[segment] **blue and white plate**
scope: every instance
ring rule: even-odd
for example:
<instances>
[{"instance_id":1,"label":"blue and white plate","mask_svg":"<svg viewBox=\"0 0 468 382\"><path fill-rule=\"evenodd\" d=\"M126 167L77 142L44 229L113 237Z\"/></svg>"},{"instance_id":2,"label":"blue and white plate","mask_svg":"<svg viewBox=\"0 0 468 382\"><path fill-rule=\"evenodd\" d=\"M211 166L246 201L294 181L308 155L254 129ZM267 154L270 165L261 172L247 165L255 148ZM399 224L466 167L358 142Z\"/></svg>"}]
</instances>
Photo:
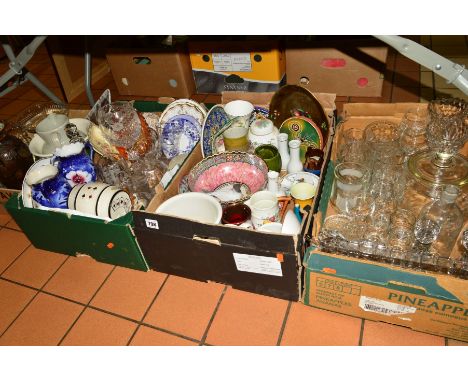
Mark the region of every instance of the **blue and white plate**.
<instances>
[{"instance_id":1,"label":"blue and white plate","mask_svg":"<svg viewBox=\"0 0 468 382\"><path fill-rule=\"evenodd\" d=\"M195 118L189 115L176 115L168 120L163 126L162 131L162 150L164 155L169 159L181 154L190 153L200 139L201 126Z\"/></svg>"},{"instance_id":2,"label":"blue and white plate","mask_svg":"<svg viewBox=\"0 0 468 382\"><path fill-rule=\"evenodd\" d=\"M202 144L201 147L203 157L209 156L213 154L212 146L212 142L215 135L229 122L229 118L222 105L214 105L210 110L204 122L201 135Z\"/></svg>"}]
</instances>

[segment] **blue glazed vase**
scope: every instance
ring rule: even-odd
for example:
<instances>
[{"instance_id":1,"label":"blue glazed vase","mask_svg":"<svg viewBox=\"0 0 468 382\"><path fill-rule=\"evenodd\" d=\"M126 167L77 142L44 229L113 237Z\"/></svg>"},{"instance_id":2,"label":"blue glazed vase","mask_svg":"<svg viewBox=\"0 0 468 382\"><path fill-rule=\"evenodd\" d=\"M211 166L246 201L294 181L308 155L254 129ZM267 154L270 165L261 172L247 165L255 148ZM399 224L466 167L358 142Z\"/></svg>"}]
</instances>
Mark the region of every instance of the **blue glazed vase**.
<instances>
[{"instance_id":1,"label":"blue glazed vase","mask_svg":"<svg viewBox=\"0 0 468 382\"><path fill-rule=\"evenodd\" d=\"M46 180L43 182L32 186L32 197L36 202L45 207L54 208L67 208L67 202L68 196L72 188L66 179L58 173L54 178Z\"/></svg>"},{"instance_id":2,"label":"blue glazed vase","mask_svg":"<svg viewBox=\"0 0 468 382\"><path fill-rule=\"evenodd\" d=\"M57 149L55 153L58 164L59 174L64 177L71 187L73 187L79 184L87 183L96 181L96 173L94 165L90 156L87 154L83 143L78 142L66 145L59 149Z\"/></svg>"}]
</instances>

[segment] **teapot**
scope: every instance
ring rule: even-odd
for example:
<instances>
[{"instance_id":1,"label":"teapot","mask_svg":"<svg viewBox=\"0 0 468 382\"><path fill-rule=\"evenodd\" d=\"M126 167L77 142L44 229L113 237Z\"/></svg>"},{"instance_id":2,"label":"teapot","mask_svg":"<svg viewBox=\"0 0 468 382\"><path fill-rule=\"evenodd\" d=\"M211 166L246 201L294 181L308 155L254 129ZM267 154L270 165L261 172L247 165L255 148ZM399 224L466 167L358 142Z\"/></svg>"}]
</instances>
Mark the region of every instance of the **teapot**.
<instances>
[{"instance_id":1,"label":"teapot","mask_svg":"<svg viewBox=\"0 0 468 382\"><path fill-rule=\"evenodd\" d=\"M249 128L248 139L253 147L255 148L261 145L271 144L278 148L277 136L280 134L278 128L274 126L272 121L268 119L258 119L253 121Z\"/></svg>"}]
</instances>

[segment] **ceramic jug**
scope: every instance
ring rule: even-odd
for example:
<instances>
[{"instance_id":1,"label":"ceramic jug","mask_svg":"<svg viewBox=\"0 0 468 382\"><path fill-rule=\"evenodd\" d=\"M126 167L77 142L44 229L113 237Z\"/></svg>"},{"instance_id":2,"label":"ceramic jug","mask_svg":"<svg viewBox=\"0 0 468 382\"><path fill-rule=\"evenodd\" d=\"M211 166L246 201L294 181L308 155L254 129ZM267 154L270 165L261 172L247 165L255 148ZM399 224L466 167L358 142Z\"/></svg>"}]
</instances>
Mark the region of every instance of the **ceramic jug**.
<instances>
[{"instance_id":1,"label":"ceramic jug","mask_svg":"<svg viewBox=\"0 0 468 382\"><path fill-rule=\"evenodd\" d=\"M277 136L278 144L278 148L281 158L282 167L281 168L282 171L286 171L290 158L288 147L288 135L285 133L281 133Z\"/></svg>"},{"instance_id":2,"label":"ceramic jug","mask_svg":"<svg viewBox=\"0 0 468 382\"><path fill-rule=\"evenodd\" d=\"M52 208L67 208L67 201L71 188L66 178L61 175L57 167L51 164L47 164L36 168L28 172L25 181L32 189L32 199L41 206Z\"/></svg>"},{"instance_id":3,"label":"ceramic jug","mask_svg":"<svg viewBox=\"0 0 468 382\"><path fill-rule=\"evenodd\" d=\"M57 163L58 169L60 173L68 182L71 187L73 187L77 185L96 181L96 173L94 165L90 156L86 152L84 143L76 142L64 146L55 150L55 160Z\"/></svg>"},{"instance_id":4,"label":"ceramic jug","mask_svg":"<svg viewBox=\"0 0 468 382\"><path fill-rule=\"evenodd\" d=\"M289 140L290 155L290 159L288 164L287 169L288 174L295 173L302 171L303 171L303 165L300 159L300 143L302 143L298 140L291 140L290 142Z\"/></svg>"}]
</instances>

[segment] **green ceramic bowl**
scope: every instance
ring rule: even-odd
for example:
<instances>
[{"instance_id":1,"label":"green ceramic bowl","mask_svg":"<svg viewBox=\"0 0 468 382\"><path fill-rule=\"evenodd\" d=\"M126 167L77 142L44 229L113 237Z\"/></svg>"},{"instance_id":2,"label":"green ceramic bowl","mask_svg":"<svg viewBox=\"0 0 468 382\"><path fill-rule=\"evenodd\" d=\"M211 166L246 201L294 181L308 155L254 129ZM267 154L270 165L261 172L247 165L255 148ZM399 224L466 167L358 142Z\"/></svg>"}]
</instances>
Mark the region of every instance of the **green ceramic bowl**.
<instances>
[{"instance_id":1,"label":"green ceramic bowl","mask_svg":"<svg viewBox=\"0 0 468 382\"><path fill-rule=\"evenodd\" d=\"M255 154L259 157L264 160L267 166L270 171L275 171L279 173L281 170L281 166L282 164L280 155L278 150L275 146L267 144L268 145L262 145L258 146L255 150Z\"/></svg>"}]
</instances>

